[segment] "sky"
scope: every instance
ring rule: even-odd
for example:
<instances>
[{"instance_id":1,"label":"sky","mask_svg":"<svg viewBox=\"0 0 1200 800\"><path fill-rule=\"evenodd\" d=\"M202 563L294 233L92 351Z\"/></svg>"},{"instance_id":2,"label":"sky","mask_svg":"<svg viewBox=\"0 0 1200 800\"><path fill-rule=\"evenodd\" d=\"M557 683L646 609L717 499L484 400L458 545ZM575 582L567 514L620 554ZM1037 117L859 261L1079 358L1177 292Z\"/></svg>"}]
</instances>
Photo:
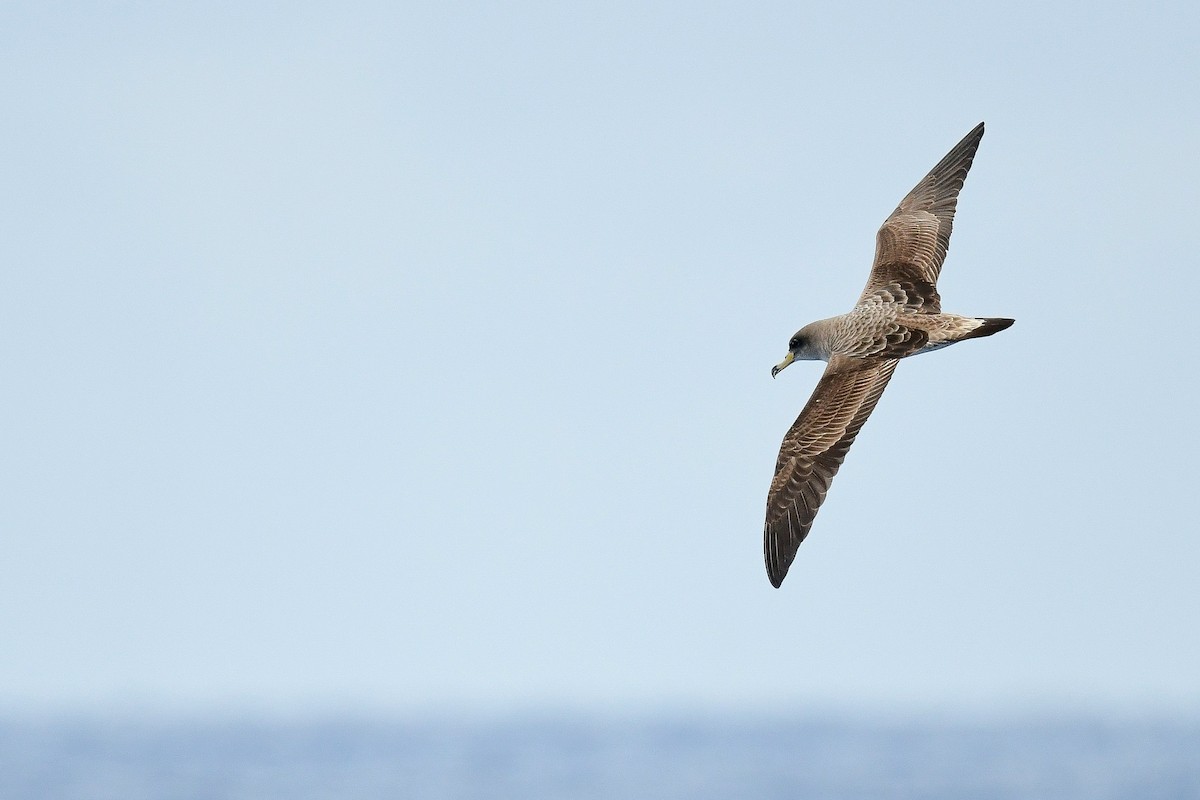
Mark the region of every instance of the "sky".
<instances>
[{"instance_id":1,"label":"sky","mask_svg":"<svg viewBox=\"0 0 1200 800\"><path fill-rule=\"evenodd\" d=\"M0 710L365 710L384 713L673 709L751 712L1200 712L1200 605L1194 307L1195 230L1200 204L1200 7L1193 3L817 4L743 3L3 3L0 16ZM1011 330L903 363L849 456L782 589L769 586L760 553L764 503L779 444L822 369L800 362L772 382L769 371L803 323L849 310L867 277L877 226L930 167L981 119L988 127L963 193L940 289L947 311L1017 319Z\"/></svg>"}]
</instances>

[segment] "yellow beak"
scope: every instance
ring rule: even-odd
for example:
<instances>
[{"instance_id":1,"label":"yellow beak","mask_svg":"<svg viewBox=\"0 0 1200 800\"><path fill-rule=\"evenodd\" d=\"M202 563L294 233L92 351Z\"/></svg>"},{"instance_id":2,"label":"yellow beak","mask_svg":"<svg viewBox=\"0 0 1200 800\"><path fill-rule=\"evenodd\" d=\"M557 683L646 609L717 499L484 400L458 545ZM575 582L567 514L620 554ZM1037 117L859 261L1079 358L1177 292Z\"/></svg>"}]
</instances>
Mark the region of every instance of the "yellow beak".
<instances>
[{"instance_id":1,"label":"yellow beak","mask_svg":"<svg viewBox=\"0 0 1200 800\"><path fill-rule=\"evenodd\" d=\"M771 371L772 379L781 371L792 363L796 359L793 353L789 351L783 360L773 368Z\"/></svg>"}]
</instances>

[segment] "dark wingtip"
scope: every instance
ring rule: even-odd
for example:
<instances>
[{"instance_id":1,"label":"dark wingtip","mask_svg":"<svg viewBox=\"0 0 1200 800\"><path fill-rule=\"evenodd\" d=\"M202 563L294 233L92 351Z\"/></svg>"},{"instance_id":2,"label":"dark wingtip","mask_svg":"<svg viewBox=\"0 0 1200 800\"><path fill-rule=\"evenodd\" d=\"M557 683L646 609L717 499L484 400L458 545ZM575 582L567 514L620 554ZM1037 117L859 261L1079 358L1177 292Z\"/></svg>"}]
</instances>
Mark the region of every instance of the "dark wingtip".
<instances>
[{"instance_id":1,"label":"dark wingtip","mask_svg":"<svg viewBox=\"0 0 1200 800\"><path fill-rule=\"evenodd\" d=\"M965 147L973 150L977 148L985 131L985 124L981 122L970 131L960 142L956 147L955 150Z\"/></svg>"},{"instance_id":2,"label":"dark wingtip","mask_svg":"<svg viewBox=\"0 0 1200 800\"><path fill-rule=\"evenodd\" d=\"M788 571L788 566L782 566L768 555L766 562L766 569L769 581L774 588L779 589Z\"/></svg>"},{"instance_id":3,"label":"dark wingtip","mask_svg":"<svg viewBox=\"0 0 1200 800\"><path fill-rule=\"evenodd\" d=\"M782 555L776 548L778 541L773 533L769 524L764 527L764 561L769 581L774 588L780 588L791 564L790 560L783 561L780 557Z\"/></svg>"}]
</instances>

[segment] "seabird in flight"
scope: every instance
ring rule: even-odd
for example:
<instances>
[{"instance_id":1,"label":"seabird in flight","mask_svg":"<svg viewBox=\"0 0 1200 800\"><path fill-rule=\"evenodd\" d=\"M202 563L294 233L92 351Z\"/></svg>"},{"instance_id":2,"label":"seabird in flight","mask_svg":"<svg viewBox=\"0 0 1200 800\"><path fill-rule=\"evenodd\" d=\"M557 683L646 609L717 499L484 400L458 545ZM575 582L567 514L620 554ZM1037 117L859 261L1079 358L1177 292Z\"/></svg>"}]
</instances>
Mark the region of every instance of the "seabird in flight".
<instances>
[{"instance_id":1,"label":"seabird in flight","mask_svg":"<svg viewBox=\"0 0 1200 800\"><path fill-rule=\"evenodd\" d=\"M828 364L807 404L783 439L768 496L764 532L764 554L769 580L779 588L848 450L882 394L900 359L945 347L963 340L992 335L1013 325L1013 319L967 317L942 312L936 284L948 247L958 195L985 129L981 122L922 179L884 222L877 235L875 259L865 289L851 312L805 325L791 338L785 358L771 370L773 377L796 360L824 360Z\"/></svg>"}]
</instances>

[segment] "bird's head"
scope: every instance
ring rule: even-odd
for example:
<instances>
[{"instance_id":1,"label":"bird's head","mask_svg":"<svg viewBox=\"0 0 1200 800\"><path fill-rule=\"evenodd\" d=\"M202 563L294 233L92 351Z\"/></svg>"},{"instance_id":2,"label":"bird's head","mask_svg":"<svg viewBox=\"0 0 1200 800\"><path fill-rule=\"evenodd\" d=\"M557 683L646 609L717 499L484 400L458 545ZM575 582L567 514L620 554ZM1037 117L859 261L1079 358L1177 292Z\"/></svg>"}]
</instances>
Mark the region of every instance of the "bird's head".
<instances>
[{"instance_id":1,"label":"bird's head","mask_svg":"<svg viewBox=\"0 0 1200 800\"><path fill-rule=\"evenodd\" d=\"M823 360L828 357L818 346L811 330L812 324L801 329L792 336L788 345L788 353L781 362L772 368L771 373L773 378L780 372L796 360Z\"/></svg>"}]
</instances>

